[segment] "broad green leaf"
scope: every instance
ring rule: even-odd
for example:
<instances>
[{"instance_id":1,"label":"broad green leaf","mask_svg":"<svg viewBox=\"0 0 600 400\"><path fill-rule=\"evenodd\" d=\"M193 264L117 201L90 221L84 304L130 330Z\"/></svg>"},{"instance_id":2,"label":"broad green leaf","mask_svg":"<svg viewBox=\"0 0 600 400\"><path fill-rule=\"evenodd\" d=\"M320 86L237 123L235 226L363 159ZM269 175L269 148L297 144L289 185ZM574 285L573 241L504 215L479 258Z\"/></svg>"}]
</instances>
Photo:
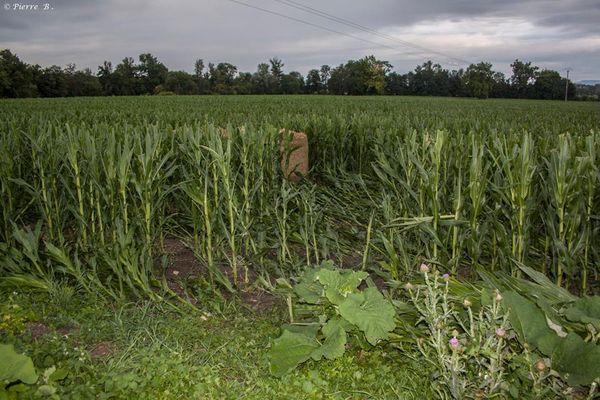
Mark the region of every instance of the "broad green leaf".
<instances>
[{"instance_id":1,"label":"broad green leaf","mask_svg":"<svg viewBox=\"0 0 600 400\"><path fill-rule=\"evenodd\" d=\"M321 269L316 275L315 277L326 289L325 293L328 300L334 304L339 305L345 298L348 294L354 292L363 280L368 277L368 273L363 271L341 270L337 270Z\"/></svg>"},{"instance_id":2,"label":"broad green leaf","mask_svg":"<svg viewBox=\"0 0 600 400\"><path fill-rule=\"evenodd\" d=\"M331 360L342 356L344 353L347 340L346 332L339 326L334 332L330 332L321 346L312 352L311 356L313 360L318 361L323 357Z\"/></svg>"},{"instance_id":3,"label":"broad green leaf","mask_svg":"<svg viewBox=\"0 0 600 400\"><path fill-rule=\"evenodd\" d=\"M310 358L317 361L324 357L328 359L336 359L344 354L347 337L342 325L338 324L334 331L330 328L323 343L320 343L316 338L317 329L312 325L303 326L293 325L288 326L294 330L285 329L280 337L274 341L273 345L270 352L270 359L271 373L276 376L281 376L293 369L298 365L306 361Z\"/></svg>"},{"instance_id":4,"label":"broad green leaf","mask_svg":"<svg viewBox=\"0 0 600 400\"><path fill-rule=\"evenodd\" d=\"M395 328L395 311L393 305L387 300L383 296L376 288L371 287L360 293L350 293L344 301L339 305L339 311L341 316L351 323L359 327L364 333L367 340L370 344L375 345L379 340L386 339L389 332Z\"/></svg>"},{"instance_id":5,"label":"broad green leaf","mask_svg":"<svg viewBox=\"0 0 600 400\"><path fill-rule=\"evenodd\" d=\"M340 270L321 269L314 275L315 279L319 281L323 285L327 287L338 287L340 284L342 279L341 275Z\"/></svg>"},{"instance_id":6,"label":"broad green leaf","mask_svg":"<svg viewBox=\"0 0 600 400\"><path fill-rule=\"evenodd\" d=\"M299 364L308 360L313 352L321 346L315 337L308 336L300 333L291 332L285 329L281 336L274 340L270 353L270 370L273 375L277 376L281 376L295 368Z\"/></svg>"},{"instance_id":7,"label":"broad green leaf","mask_svg":"<svg viewBox=\"0 0 600 400\"><path fill-rule=\"evenodd\" d=\"M59 381L65 379L68 375L68 371L65 369L59 368L52 373L49 378L53 381Z\"/></svg>"},{"instance_id":8,"label":"broad green leaf","mask_svg":"<svg viewBox=\"0 0 600 400\"><path fill-rule=\"evenodd\" d=\"M281 326L282 330L286 330L293 333L303 334L303 335L311 337L316 337L317 334L320 328L320 324L315 322L316 323L300 324L285 324Z\"/></svg>"},{"instance_id":9,"label":"broad green leaf","mask_svg":"<svg viewBox=\"0 0 600 400\"><path fill-rule=\"evenodd\" d=\"M12 344L8 345L4 344L0 344L0 360L3 360L0 364L0 382L13 382L20 381L27 384L33 384L37 381L38 377L35 371L31 358L22 354L17 354Z\"/></svg>"},{"instance_id":10,"label":"broad green leaf","mask_svg":"<svg viewBox=\"0 0 600 400\"><path fill-rule=\"evenodd\" d=\"M323 289L319 283L315 282L311 283L307 283L301 282L294 287L294 291L299 298L299 301L310 304L319 304L321 300Z\"/></svg>"},{"instance_id":11,"label":"broad green leaf","mask_svg":"<svg viewBox=\"0 0 600 400\"><path fill-rule=\"evenodd\" d=\"M319 304L323 293L323 287L320 283L315 281L315 276L317 272L317 269L308 269L304 274L298 284L294 286L294 291L299 298L300 301L305 303L312 304Z\"/></svg>"},{"instance_id":12,"label":"broad green leaf","mask_svg":"<svg viewBox=\"0 0 600 400\"><path fill-rule=\"evenodd\" d=\"M325 287L325 295L330 302L337 305L345 298L339 289L341 286L342 280L342 276L339 270L320 269L315 276L315 278L319 283Z\"/></svg>"},{"instance_id":13,"label":"broad green leaf","mask_svg":"<svg viewBox=\"0 0 600 400\"><path fill-rule=\"evenodd\" d=\"M509 312L509 319L513 327L519 336L521 340L533 347L538 349L545 355L550 356L560 339L548 326L545 315L537 305L515 292L510 291L503 293L503 302L507 305Z\"/></svg>"},{"instance_id":14,"label":"broad green leaf","mask_svg":"<svg viewBox=\"0 0 600 400\"><path fill-rule=\"evenodd\" d=\"M343 295L354 291L364 279L368 277L368 273L361 271L355 271L343 269L341 270L335 270L321 269L315 276L324 286L338 289Z\"/></svg>"},{"instance_id":15,"label":"broad green leaf","mask_svg":"<svg viewBox=\"0 0 600 400\"><path fill-rule=\"evenodd\" d=\"M593 325L595 329L600 330L600 296L593 296L591 297L583 297L570 304L570 305L564 312L565 317L572 322L579 322Z\"/></svg>"},{"instance_id":16,"label":"broad green leaf","mask_svg":"<svg viewBox=\"0 0 600 400\"><path fill-rule=\"evenodd\" d=\"M331 319L323 326L322 331L325 336L329 337L339 329L343 329L346 333L356 327L342 317L336 316Z\"/></svg>"},{"instance_id":17,"label":"broad green leaf","mask_svg":"<svg viewBox=\"0 0 600 400\"><path fill-rule=\"evenodd\" d=\"M586 343L576 333L570 333L567 337L561 340L552 355L552 368L558 372L564 377L568 384L572 386L587 385L591 384L595 379L600 378L600 346L590 343Z\"/></svg>"}]
</instances>

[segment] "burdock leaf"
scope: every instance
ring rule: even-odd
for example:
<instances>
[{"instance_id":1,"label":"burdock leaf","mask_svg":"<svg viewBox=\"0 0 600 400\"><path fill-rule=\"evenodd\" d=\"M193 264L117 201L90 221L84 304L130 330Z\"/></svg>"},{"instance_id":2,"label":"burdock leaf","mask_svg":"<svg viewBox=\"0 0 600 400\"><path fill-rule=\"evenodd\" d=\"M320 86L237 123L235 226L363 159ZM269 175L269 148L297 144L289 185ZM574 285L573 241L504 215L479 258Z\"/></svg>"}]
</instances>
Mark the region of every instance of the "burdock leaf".
<instances>
[{"instance_id":1,"label":"burdock leaf","mask_svg":"<svg viewBox=\"0 0 600 400\"><path fill-rule=\"evenodd\" d=\"M331 319L323 326L322 331L325 336L328 337L335 333L340 328L347 332L356 327L342 317L336 316Z\"/></svg>"},{"instance_id":2,"label":"burdock leaf","mask_svg":"<svg viewBox=\"0 0 600 400\"><path fill-rule=\"evenodd\" d=\"M319 304L321 300L323 290L323 286L318 282L316 280L315 276L318 270L316 269L308 269L304 274L298 284L294 286L294 291L299 298L300 301L305 303L312 304Z\"/></svg>"},{"instance_id":3,"label":"burdock leaf","mask_svg":"<svg viewBox=\"0 0 600 400\"><path fill-rule=\"evenodd\" d=\"M312 352L311 356L313 360L317 361L324 357L331 360L342 356L344 353L347 340L346 332L339 326L337 329L329 334L321 346Z\"/></svg>"},{"instance_id":4,"label":"burdock leaf","mask_svg":"<svg viewBox=\"0 0 600 400\"><path fill-rule=\"evenodd\" d=\"M576 333L570 333L567 337L561 340L552 355L552 368L561 374L571 386L587 385L592 383L595 379L600 378L600 346L593 343L586 343Z\"/></svg>"},{"instance_id":5,"label":"burdock leaf","mask_svg":"<svg viewBox=\"0 0 600 400\"><path fill-rule=\"evenodd\" d=\"M31 358L22 354L18 354L15 350L12 344L8 345L4 344L0 344L0 382L13 382L20 381L27 384L34 384L38 378Z\"/></svg>"},{"instance_id":6,"label":"burdock leaf","mask_svg":"<svg viewBox=\"0 0 600 400\"><path fill-rule=\"evenodd\" d=\"M336 270L322 269L314 276L326 289L325 293L328 300L334 304L339 305L349 293L355 292L357 288L364 279L369 275L363 271L341 270Z\"/></svg>"},{"instance_id":7,"label":"burdock leaf","mask_svg":"<svg viewBox=\"0 0 600 400\"><path fill-rule=\"evenodd\" d=\"M388 333L395 328L395 311L393 305L387 300L383 296L375 287L371 287L360 293L350 293L340 305L339 310L341 316L364 332L366 338L368 342L374 345L379 341L388 337Z\"/></svg>"},{"instance_id":8,"label":"burdock leaf","mask_svg":"<svg viewBox=\"0 0 600 400\"><path fill-rule=\"evenodd\" d=\"M299 364L308 360L313 352L321 346L319 342L313 337L302 334L284 330L281 336L274 341L270 351L270 370L273 375L280 377L295 368Z\"/></svg>"},{"instance_id":9,"label":"burdock leaf","mask_svg":"<svg viewBox=\"0 0 600 400\"><path fill-rule=\"evenodd\" d=\"M555 332L550 329L547 323L545 314L537 305L524 297L513 291L503 292L503 301L507 306L509 310L509 320L521 340L531 346L538 349L545 355L550 356L554 350L560 339Z\"/></svg>"},{"instance_id":10,"label":"burdock leaf","mask_svg":"<svg viewBox=\"0 0 600 400\"><path fill-rule=\"evenodd\" d=\"M598 330L600 330L600 296L593 296L591 297L583 297L570 304L570 305L564 312L565 317L572 322L580 322L586 324L591 324Z\"/></svg>"}]
</instances>

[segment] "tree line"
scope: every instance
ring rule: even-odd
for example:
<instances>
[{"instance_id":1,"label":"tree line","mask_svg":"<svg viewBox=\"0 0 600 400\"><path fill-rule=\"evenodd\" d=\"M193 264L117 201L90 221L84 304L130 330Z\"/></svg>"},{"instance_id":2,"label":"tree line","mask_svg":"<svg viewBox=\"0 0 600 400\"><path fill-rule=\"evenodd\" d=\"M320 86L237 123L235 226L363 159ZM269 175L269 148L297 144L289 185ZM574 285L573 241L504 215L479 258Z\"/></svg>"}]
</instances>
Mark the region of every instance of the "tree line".
<instances>
[{"instance_id":1,"label":"tree line","mask_svg":"<svg viewBox=\"0 0 600 400\"><path fill-rule=\"evenodd\" d=\"M562 99L568 86L568 98L575 98L576 86L560 76L557 71L541 69L530 62L516 60L511 64L512 76L506 77L503 73L494 71L491 63L483 62L472 64L466 69L449 70L429 60L406 74L394 71L390 63L371 56L349 61L336 67L325 65L309 71L305 77L297 71L283 72L284 63L277 57L270 59L268 63L259 63L255 73L238 71L236 66L227 62L205 64L202 59L196 60L193 73L182 71L170 71L157 57L147 53L139 55L137 62L128 56L115 66L109 61L104 61L95 74L91 69L77 70L74 64L68 64L65 69L55 65L48 67L27 64L9 50L0 50L0 97L14 98L21 97L115 96L128 95L175 94L185 95L203 94L324 94L347 95L407 95L497 98Z\"/></svg>"}]
</instances>

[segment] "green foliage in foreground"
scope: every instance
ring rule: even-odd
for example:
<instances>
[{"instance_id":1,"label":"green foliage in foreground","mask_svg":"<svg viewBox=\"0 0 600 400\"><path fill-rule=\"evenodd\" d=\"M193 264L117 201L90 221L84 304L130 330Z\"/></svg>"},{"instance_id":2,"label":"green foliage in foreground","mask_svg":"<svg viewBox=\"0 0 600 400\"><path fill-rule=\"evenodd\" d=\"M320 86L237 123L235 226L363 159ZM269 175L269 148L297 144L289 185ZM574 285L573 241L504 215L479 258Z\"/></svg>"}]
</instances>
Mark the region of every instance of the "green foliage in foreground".
<instances>
[{"instance_id":1,"label":"green foliage in foreground","mask_svg":"<svg viewBox=\"0 0 600 400\"><path fill-rule=\"evenodd\" d=\"M0 399L6 399L15 398L18 392L25 389L21 383L26 384L34 384L38 377L31 359L23 354L18 354L12 345L0 344L0 359L2 362L0 365Z\"/></svg>"},{"instance_id":2,"label":"green foliage in foreground","mask_svg":"<svg viewBox=\"0 0 600 400\"><path fill-rule=\"evenodd\" d=\"M358 286L369 275L365 272L340 269L334 269L331 261L325 261L318 267L307 270L294 287L293 292L297 301L303 309L299 310L300 320L294 320L293 313L291 324L284 326L281 336L274 341L270 352L271 372L276 376L281 376L309 359L318 361L322 358L331 359L339 358L344 354L346 344L351 339L362 348L368 348L387 338L389 333L395 328L395 310L391 302L384 297L375 286L359 291ZM285 286L290 287L286 281Z\"/></svg>"},{"instance_id":3,"label":"green foliage in foreground","mask_svg":"<svg viewBox=\"0 0 600 400\"><path fill-rule=\"evenodd\" d=\"M40 373L40 379L22 396L29 397L43 385L51 385L60 399L171 399L175 397L193 399L378 399L404 398L411 399L431 398L428 383L429 369L416 360L392 356L394 349L379 347L368 353L352 347L339 359L319 362L309 361L301 368L293 371L281 378L275 378L270 375L267 353L270 338L276 335L284 315L283 308L259 315L248 310L236 301L222 303L222 312L175 313L169 308L145 302L118 305L79 295L56 304L56 298L43 295L20 293L13 295L1 292L13 304L19 304L22 309L34 313L25 323L39 322L47 326L51 332L34 340L27 329L16 335L0 330L0 343L13 343L19 351L29 355ZM56 376L44 383L44 373L53 368L66 372L66 376ZM110 349L107 355L98 355L97 350L101 344ZM208 304L208 297L202 303Z\"/></svg>"},{"instance_id":4,"label":"green foliage in foreground","mask_svg":"<svg viewBox=\"0 0 600 400\"><path fill-rule=\"evenodd\" d=\"M593 342L586 342L575 332L568 333L560 326L553 323L549 324L547 316L533 302L514 292L505 292L504 299L508 305L512 325L523 342L529 344L532 349L538 349L541 354L551 358L553 368L572 386L589 385L600 376L600 345ZM570 313L585 313L580 302L575 302L570 309ZM596 305L600 304L600 297L596 297L585 300Z\"/></svg>"}]
</instances>

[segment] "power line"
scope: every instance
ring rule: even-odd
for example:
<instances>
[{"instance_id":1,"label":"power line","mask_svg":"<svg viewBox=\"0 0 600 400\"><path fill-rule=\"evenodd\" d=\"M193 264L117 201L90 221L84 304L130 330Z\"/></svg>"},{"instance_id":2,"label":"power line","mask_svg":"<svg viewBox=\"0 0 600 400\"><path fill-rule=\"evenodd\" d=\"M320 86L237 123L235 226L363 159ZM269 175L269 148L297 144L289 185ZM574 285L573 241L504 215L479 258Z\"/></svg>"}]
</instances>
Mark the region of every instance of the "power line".
<instances>
[{"instance_id":1,"label":"power line","mask_svg":"<svg viewBox=\"0 0 600 400\"><path fill-rule=\"evenodd\" d=\"M228 1L264 12L284 18L307 25L314 27L337 34L344 36L367 43L375 45L379 47L384 47L393 50L399 50L395 47L390 46L380 43L376 42L366 39L347 33L343 32L333 29L317 24L301 19L290 16L271 10L250 4L237 0L228 0ZM411 56L413 56L417 53L413 52L403 52L395 54L401 54Z\"/></svg>"},{"instance_id":2,"label":"power line","mask_svg":"<svg viewBox=\"0 0 600 400\"><path fill-rule=\"evenodd\" d=\"M272 0L274 1L288 6L332 21L341 24L345 25L376 36L398 43L404 46L411 47L422 51L427 54L433 54L444 57L449 60L453 60L458 62L461 64L471 64L470 61L454 57L439 51L432 49L380 32L376 30L354 22L317 9L292 0Z\"/></svg>"}]
</instances>

